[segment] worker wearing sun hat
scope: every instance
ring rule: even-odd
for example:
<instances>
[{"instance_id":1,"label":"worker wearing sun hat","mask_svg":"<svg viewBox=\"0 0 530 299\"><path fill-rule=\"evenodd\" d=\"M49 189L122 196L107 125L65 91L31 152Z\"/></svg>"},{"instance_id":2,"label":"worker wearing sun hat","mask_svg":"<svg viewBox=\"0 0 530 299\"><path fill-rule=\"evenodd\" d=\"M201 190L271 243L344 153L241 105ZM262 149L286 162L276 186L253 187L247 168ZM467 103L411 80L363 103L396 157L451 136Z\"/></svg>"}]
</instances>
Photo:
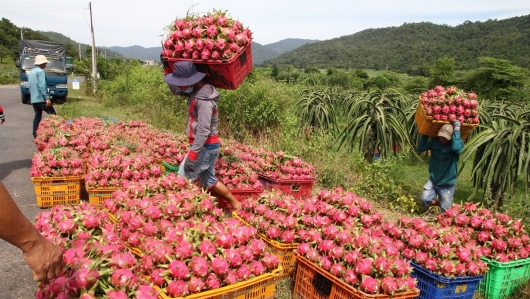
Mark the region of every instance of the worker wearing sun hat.
<instances>
[{"instance_id":1,"label":"worker wearing sun hat","mask_svg":"<svg viewBox=\"0 0 530 299\"><path fill-rule=\"evenodd\" d=\"M204 187L216 197L225 199L235 209L239 209L242 205L234 196L225 185L216 178L214 166L219 154L220 142L218 132L218 109L219 93L217 89L213 86L204 82L206 74L198 71L195 65L190 61L179 61L174 64L174 71L164 76L165 81L173 92L178 95L183 95L188 97L188 112L186 128L186 134L190 144L190 148L186 157L181 164L179 168L178 174L188 179L192 180L198 177L203 187Z\"/></svg>"},{"instance_id":2,"label":"worker wearing sun hat","mask_svg":"<svg viewBox=\"0 0 530 299\"><path fill-rule=\"evenodd\" d=\"M36 139L38 127L42 118L42 112L44 111L49 114L56 114L55 110L51 102L50 96L47 89L45 68L49 62L44 55L36 55L34 64L35 66L28 74L28 81L31 103L33 106L35 114L33 122L33 135Z\"/></svg>"},{"instance_id":3,"label":"worker wearing sun hat","mask_svg":"<svg viewBox=\"0 0 530 299\"><path fill-rule=\"evenodd\" d=\"M460 122L456 119L453 124L445 124L440 128L436 138L430 138L427 136L422 136L417 148L418 152L431 151L431 155L429 165L429 180L424 186L421 198L422 202L426 208L438 205L443 213L451 207L457 178L457 165L460 154L464 148L464 143L460 136Z\"/></svg>"}]
</instances>

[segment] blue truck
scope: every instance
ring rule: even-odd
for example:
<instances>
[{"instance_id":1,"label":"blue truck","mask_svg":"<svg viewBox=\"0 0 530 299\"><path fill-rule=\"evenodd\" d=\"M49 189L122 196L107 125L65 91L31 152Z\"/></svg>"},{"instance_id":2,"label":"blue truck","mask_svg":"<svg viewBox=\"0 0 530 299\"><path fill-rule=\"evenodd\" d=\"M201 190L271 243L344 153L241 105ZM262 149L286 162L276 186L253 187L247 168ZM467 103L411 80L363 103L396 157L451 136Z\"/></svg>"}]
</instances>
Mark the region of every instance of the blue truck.
<instances>
[{"instance_id":1,"label":"blue truck","mask_svg":"<svg viewBox=\"0 0 530 299\"><path fill-rule=\"evenodd\" d=\"M50 63L45 67L47 87L53 100L59 102L64 102L68 94L66 59L65 46L60 44L47 41L35 40L27 40L21 39L19 45L19 60L15 63L19 69L20 85L22 104L30 104L30 96L27 73L35 67L34 62L36 55L44 55Z\"/></svg>"}]
</instances>

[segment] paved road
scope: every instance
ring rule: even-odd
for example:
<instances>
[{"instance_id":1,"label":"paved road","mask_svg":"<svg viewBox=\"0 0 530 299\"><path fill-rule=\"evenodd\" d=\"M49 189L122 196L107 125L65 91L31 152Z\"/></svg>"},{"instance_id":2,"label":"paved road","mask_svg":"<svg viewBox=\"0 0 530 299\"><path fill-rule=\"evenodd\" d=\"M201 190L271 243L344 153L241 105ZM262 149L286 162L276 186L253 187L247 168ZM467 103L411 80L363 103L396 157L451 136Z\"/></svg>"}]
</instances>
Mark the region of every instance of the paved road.
<instances>
[{"instance_id":1,"label":"paved road","mask_svg":"<svg viewBox=\"0 0 530 299\"><path fill-rule=\"evenodd\" d=\"M21 103L19 88L15 85L0 85L0 104L4 109L6 120L4 124L0 126L0 179L24 214L29 219L33 222L37 214L43 210L37 207L33 184L29 175L32 158L37 149L33 141L32 132L33 110L31 105L25 105ZM19 299L34 298L37 290L37 285L32 278L32 270L24 263L20 249L0 239L0 299Z\"/></svg>"}]
</instances>

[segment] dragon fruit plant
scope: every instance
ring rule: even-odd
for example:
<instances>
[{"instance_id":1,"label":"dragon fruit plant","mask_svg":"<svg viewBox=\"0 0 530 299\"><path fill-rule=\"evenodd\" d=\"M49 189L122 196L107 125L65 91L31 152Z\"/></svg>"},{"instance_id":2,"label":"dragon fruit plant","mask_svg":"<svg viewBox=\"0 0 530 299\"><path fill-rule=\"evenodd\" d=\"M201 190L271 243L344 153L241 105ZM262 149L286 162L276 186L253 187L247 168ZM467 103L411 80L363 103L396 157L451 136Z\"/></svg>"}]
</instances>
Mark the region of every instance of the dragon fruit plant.
<instances>
[{"instance_id":1,"label":"dragon fruit plant","mask_svg":"<svg viewBox=\"0 0 530 299\"><path fill-rule=\"evenodd\" d=\"M44 151L36 153L32 159L32 165L30 171L30 177L59 177L82 176L85 174L85 162L80 156L78 152L68 147L55 147L46 149Z\"/></svg>"},{"instance_id":2,"label":"dragon fruit plant","mask_svg":"<svg viewBox=\"0 0 530 299\"><path fill-rule=\"evenodd\" d=\"M227 60L235 56L251 43L252 39L252 32L239 21L233 19L225 12L214 10L213 13L209 12L205 15L187 16L183 18L176 19L171 26L171 30L163 43L163 47L162 56L168 58L178 58L209 61L216 61Z\"/></svg>"},{"instance_id":3,"label":"dragon fruit plant","mask_svg":"<svg viewBox=\"0 0 530 299\"><path fill-rule=\"evenodd\" d=\"M444 88L443 86L436 86L435 88L421 94L420 97L420 102L424 107L428 116L432 116L434 120L443 121L451 121L458 120L463 124L479 124L479 117L477 95L471 92L467 93L455 87Z\"/></svg>"},{"instance_id":4,"label":"dragon fruit plant","mask_svg":"<svg viewBox=\"0 0 530 299\"><path fill-rule=\"evenodd\" d=\"M157 298L158 293L139 271L140 267L139 260L127 248L125 244L118 236L117 228L109 222L107 213L96 209L89 204L84 203L76 206L55 206L49 211L43 212L37 215L35 226L45 237L64 249L63 255L65 266L60 276L52 280L40 284L35 298L83 298L87 299L96 298L101 298L106 295L106 298L132 298L153 299Z\"/></svg>"},{"instance_id":5,"label":"dragon fruit plant","mask_svg":"<svg viewBox=\"0 0 530 299\"><path fill-rule=\"evenodd\" d=\"M530 257L530 237L525 233L525 229L520 220L516 220L505 214L501 213L493 212L485 208L479 209L477 205L473 203L466 203L462 205L455 204L443 214L437 215L441 226L448 228L452 227L467 232L466 237L468 237L470 242L475 244L481 248L484 257L500 262L509 262Z\"/></svg>"}]
</instances>

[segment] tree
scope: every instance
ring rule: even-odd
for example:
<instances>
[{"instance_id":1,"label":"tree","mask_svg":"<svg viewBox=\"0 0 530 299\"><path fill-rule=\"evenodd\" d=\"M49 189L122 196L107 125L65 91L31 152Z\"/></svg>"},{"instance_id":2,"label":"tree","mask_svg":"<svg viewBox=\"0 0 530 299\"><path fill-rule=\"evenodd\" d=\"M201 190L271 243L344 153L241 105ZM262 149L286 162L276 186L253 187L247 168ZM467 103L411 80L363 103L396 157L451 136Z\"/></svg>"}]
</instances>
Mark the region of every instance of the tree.
<instances>
[{"instance_id":1,"label":"tree","mask_svg":"<svg viewBox=\"0 0 530 299\"><path fill-rule=\"evenodd\" d=\"M490 207L497 208L502 206L507 192L507 199L512 196L518 180L522 176L528 190L530 155L530 110L519 105L503 105L502 109L493 109L501 113L480 118L484 121L482 131L475 135L466 145L461 155L461 159L463 166L469 158L474 156L472 170L472 179L475 190L470 199L474 196L479 188L484 190L483 198L487 201ZM483 110L488 108L483 106Z\"/></svg>"},{"instance_id":2,"label":"tree","mask_svg":"<svg viewBox=\"0 0 530 299\"><path fill-rule=\"evenodd\" d=\"M288 65L286 69L288 73L288 84L292 83L291 82L291 76L293 69L294 71L294 66L292 65Z\"/></svg>"},{"instance_id":3,"label":"tree","mask_svg":"<svg viewBox=\"0 0 530 299\"><path fill-rule=\"evenodd\" d=\"M0 63L2 63L4 58L9 56L10 54L10 50L6 47L2 45L0 45Z\"/></svg>"},{"instance_id":4,"label":"tree","mask_svg":"<svg viewBox=\"0 0 530 299\"><path fill-rule=\"evenodd\" d=\"M518 95L528 83L529 70L513 65L510 61L502 59L497 59L489 57L479 57L479 68L470 72L464 79L466 89L473 90L478 94L483 97L491 99L508 100L519 99Z\"/></svg>"},{"instance_id":5,"label":"tree","mask_svg":"<svg viewBox=\"0 0 530 299\"><path fill-rule=\"evenodd\" d=\"M432 81L432 85L441 85L443 86L454 81L455 58L443 57L437 60L436 65L430 72L430 76Z\"/></svg>"},{"instance_id":6,"label":"tree","mask_svg":"<svg viewBox=\"0 0 530 299\"><path fill-rule=\"evenodd\" d=\"M313 73L320 73L320 71L317 67L313 66L306 66L304 70L304 73L308 74Z\"/></svg>"}]
</instances>

